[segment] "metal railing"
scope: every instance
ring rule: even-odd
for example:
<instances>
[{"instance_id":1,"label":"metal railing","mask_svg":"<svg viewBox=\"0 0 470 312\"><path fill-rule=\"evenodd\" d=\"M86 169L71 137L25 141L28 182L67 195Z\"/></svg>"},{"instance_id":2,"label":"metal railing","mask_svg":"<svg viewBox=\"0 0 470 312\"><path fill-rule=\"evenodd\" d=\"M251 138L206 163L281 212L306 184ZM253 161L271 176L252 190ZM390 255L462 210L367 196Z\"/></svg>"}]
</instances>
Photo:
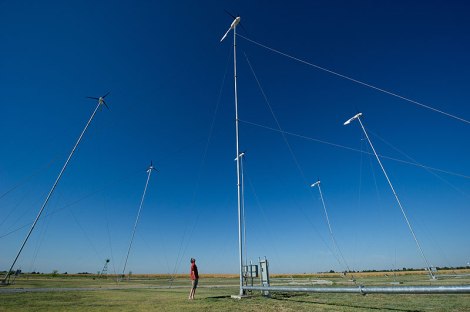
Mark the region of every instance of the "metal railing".
<instances>
[{"instance_id":1,"label":"metal railing","mask_svg":"<svg viewBox=\"0 0 470 312\"><path fill-rule=\"evenodd\" d=\"M450 286L396 286L370 287L366 286L348 287L298 287L276 286L271 286L267 287L261 286L243 286L243 290L269 291L270 292L298 292L321 293L347 293L370 294L445 294L466 294L470 293L470 285L463 285L457 286L454 285Z\"/></svg>"}]
</instances>

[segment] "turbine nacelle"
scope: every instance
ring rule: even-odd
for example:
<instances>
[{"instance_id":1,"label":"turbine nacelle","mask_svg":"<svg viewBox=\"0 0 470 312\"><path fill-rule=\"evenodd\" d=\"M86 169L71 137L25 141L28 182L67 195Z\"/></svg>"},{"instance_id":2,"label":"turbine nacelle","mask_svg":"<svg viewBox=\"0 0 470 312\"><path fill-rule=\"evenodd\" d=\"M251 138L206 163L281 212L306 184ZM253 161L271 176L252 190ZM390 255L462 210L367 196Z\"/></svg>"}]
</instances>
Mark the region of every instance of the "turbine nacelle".
<instances>
[{"instance_id":1,"label":"turbine nacelle","mask_svg":"<svg viewBox=\"0 0 470 312\"><path fill-rule=\"evenodd\" d=\"M231 30L235 28L240 22L240 16L239 16L235 18L230 27L221 39L220 42L222 42L226 37L230 31Z\"/></svg>"},{"instance_id":2,"label":"turbine nacelle","mask_svg":"<svg viewBox=\"0 0 470 312\"><path fill-rule=\"evenodd\" d=\"M315 183L311 184L311 187L316 187L314 186L320 185L320 180L316 181Z\"/></svg>"},{"instance_id":3,"label":"turbine nacelle","mask_svg":"<svg viewBox=\"0 0 470 312\"><path fill-rule=\"evenodd\" d=\"M344 125L348 125L349 124L354 120L360 117L361 115L362 117L362 113L359 113L357 114L351 118L346 121L345 123L344 121Z\"/></svg>"},{"instance_id":4,"label":"turbine nacelle","mask_svg":"<svg viewBox=\"0 0 470 312\"><path fill-rule=\"evenodd\" d=\"M245 156L245 151L243 152L241 152L238 157L235 158L234 161L238 161L237 160L239 157L242 158Z\"/></svg>"}]
</instances>

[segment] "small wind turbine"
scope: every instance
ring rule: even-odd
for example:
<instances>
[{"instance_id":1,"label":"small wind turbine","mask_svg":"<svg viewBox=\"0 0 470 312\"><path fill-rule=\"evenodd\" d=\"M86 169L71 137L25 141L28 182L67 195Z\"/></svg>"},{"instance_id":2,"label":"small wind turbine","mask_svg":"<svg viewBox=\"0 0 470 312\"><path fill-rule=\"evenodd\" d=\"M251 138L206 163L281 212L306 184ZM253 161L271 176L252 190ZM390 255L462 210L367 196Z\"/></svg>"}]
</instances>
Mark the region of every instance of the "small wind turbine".
<instances>
[{"instance_id":1,"label":"small wind turbine","mask_svg":"<svg viewBox=\"0 0 470 312\"><path fill-rule=\"evenodd\" d=\"M108 92L103 96L97 97L92 97L88 96L85 98L93 99L98 101L98 105L102 105L106 106L107 109L109 109L109 108L106 103L104 99L105 99L105 97L109 95L110 91Z\"/></svg>"},{"instance_id":2,"label":"small wind turbine","mask_svg":"<svg viewBox=\"0 0 470 312\"><path fill-rule=\"evenodd\" d=\"M143 206L144 201L148 185L152 171L156 170L154 166L152 160L146 172L148 173L147 179L144 190L141 200L137 215L133 229L131 238L128 249L122 273L122 277L124 277L127 264L131 248L135 234L137 225L140 217L141 210Z\"/></svg>"},{"instance_id":3,"label":"small wind turbine","mask_svg":"<svg viewBox=\"0 0 470 312\"><path fill-rule=\"evenodd\" d=\"M238 157L237 156L234 160L234 161L238 161L237 160L239 156L240 157L241 160L245 155L246 152L244 151L240 153Z\"/></svg>"},{"instance_id":4,"label":"small wind turbine","mask_svg":"<svg viewBox=\"0 0 470 312\"><path fill-rule=\"evenodd\" d=\"M238 198L237 202L238 206L238 228L239 250L239 295L242 296L246 293L243 288L243 255L242 232L242 226L241 195L240 172L240 166L239 135L239 128L238 105L237 80L236 45L236 30L237 26L240 22L240 16L235 17L229 28L220 41L222 42L226 37L231 30L233 30L233 40L234 80L234 88L235 110L235 122L236 144L236 148L237 178L237 190Z\"/></svg>"},{"instance_id":5,"label":"small wind turbine","mask_svg":"<svg viewBox=\"0 0 470 312\"><path fill-rule=\"evenodd\" d=\"M313 188L317 186L320 194L320 196L324 210L327 223L329 231L334 247L339 254L346 267L348 272L351 272L351 270L343 255L343 254L337 243L332 230L331 224L329 218L324 200L322 193L321 187L320 186L321 182L318 178L315 183L311 184L312 189ZM339 259L338 262L340 262Z\"/></svg>"},{"instance_id":6,"label":"small wind turbine","mask_svg":"<svg viewBox=\"0 0 470 312\"><path fill-rule=\"evenodd\" d=\"M383 165L380 159L377 154L375 149L361 120L362 113L355 114L356 115L344 122L344 125L348 125L353 121L357 119L376 158L379 164L390 187L394 195L405 220L418 248L425 263L430 276L434 281L435 277L432 271L431 266L426 258L417 238L405 212L405 211L399 199Z\"/></svg>"},{"instance_id":7,"label":"small wind turbine","mask_svg":"<svg viewBox=\"0 0 470 312\"><path fill-rule=\"evenodd\" d=\"M221 42L223 41L231 30L236 28L236 27L240 22L240 18L241 20L240 16L236 17L233 18L235 18L230 26L230 27L223 36L220 41Z\"/></svg>"},{"instance_id":8,"label":"small wind turbine","mask_svg":"<svg viewBox=\"0 0 470 312\"><path fill-rule=\"evenodd\" d=\"M361 115L362 117L362 113L359 113L357 114L351 118L349 119L345 122L344 121L344 125L348 125L354 120L360 117Z\"/></svg>"},{"instance_id":9,"label":"small wind turbine","mask_svg":"<svg viewBox=\"0 0 470 312\"><path fill-rule=\"evenodd\" d=\"M311 186L312 188L318 185L319 187L320 181L321 180L317 180L315 183L311 184Z\"/></svg>"},{"instance_id":10,"label":"small wind turbine","mask_svg":"<svg viewBox=\"0 0 470 312\"><path fill-rule=\"evenodd\" d=\"M82 131L75 145L69 155L67 159L55 181L49 192L38 213L31 227L20 248L10 268L7 272L2 282L4 285L9 283L9 278L12 270L21 253L27 242L39 219L43 211L48 203L58 184L71 159L82 139L88 127L92 121L100 105L104 104L104 98L110 93L108 92L105 96L98 98L98 104L94 110L86 125Z\"/></svg>"}]
</instances>

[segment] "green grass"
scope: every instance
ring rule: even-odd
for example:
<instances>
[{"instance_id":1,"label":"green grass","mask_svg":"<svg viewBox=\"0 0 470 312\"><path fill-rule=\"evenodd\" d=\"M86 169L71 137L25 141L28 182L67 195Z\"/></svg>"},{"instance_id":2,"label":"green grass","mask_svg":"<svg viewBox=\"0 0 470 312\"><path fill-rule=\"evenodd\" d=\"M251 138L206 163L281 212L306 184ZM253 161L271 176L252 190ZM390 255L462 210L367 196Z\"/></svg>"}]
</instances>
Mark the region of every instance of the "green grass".
<instances>
[{"instance_id":1,"label":"green grass","mask_svg":"<svg viewBox=\"0 0 470 312\"><path fill-rule=\"evenodd\" d=\"M270 298L263 297L257 292L250 298L239 300L231 299L230 295L238 293L237 278L202 278L194 300L187 300L190 283L187 278L178 278L170 285L168 278L143 278L117 283L112 279L93 279L89 277L66 277L62 276L54 278L37 277L19 277L15 284L0 288L0 311L151 311L271 311L463 311L470 311L470 295L368 295L364 296L357 294L310 294L276 293ZM68 288L94 288L98 290L25 292L17 293L1 293L2 290L29 288ZM311 278L284 278L282 279L273 279L274 284L286 284L290 282L306 283ZM404 285L425 283L422 276L405 276ZM367 282L371 285L388 283L389 279L381 277L367 277ZM469 284L470 280L458 279L437 281L442 284ZM335 285L341 285L343 280L331 277ZM106 289L110 287L119 289Z\"/></svg>"}]
</instances>

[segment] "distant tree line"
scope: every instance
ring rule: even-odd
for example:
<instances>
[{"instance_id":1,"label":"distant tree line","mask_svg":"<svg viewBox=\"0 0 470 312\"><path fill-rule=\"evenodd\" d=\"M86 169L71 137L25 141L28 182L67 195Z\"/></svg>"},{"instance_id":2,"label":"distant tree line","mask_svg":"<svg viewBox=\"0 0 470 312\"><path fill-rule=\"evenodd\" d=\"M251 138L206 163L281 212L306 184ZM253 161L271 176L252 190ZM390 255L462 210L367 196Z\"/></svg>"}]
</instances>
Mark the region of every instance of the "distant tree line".
<instances>
[{"instance_id":1,"label":"distant tree line","mask_svg":"<svg viewBox=\"0 0 470 312\"><path fill-rule=\"evenodd\" d=\"M377 270L373 269L369 270L356 270L342 271L341 273L358 273L365 272L363 273L378 272L385 272L406 271L421 271L424 269L420 268L408 268L404 267L401 269L381 269ZM455 270L466 269L470 268L470 266L459 266L457 267L434 267L438 270ZM331 270L327 272L318 272L321 273L337 273L333 270Z\"/></svg>"},{"instance_id":2,"label":"distant tree line","mask_svg":"<svg viewBox=\"0 0 470 312\"><path fill-rule=\"evenodd\" d=\"M10 271L10 275L29 274L33 275L46 274L50 274L55 275L62 274L67 275L68 273L69 272L59 273L58 270L53 270L53 272L51 273L43 273L38 271L26 272L27 273L20 271L22 270L12 271L14 270ZM76 274L84 274L84 275L88 274L92 274L93 273L85 272L80 272ZM0 271L0 274L6 274L6 271Z\"/></svg>"}]
</instances>

